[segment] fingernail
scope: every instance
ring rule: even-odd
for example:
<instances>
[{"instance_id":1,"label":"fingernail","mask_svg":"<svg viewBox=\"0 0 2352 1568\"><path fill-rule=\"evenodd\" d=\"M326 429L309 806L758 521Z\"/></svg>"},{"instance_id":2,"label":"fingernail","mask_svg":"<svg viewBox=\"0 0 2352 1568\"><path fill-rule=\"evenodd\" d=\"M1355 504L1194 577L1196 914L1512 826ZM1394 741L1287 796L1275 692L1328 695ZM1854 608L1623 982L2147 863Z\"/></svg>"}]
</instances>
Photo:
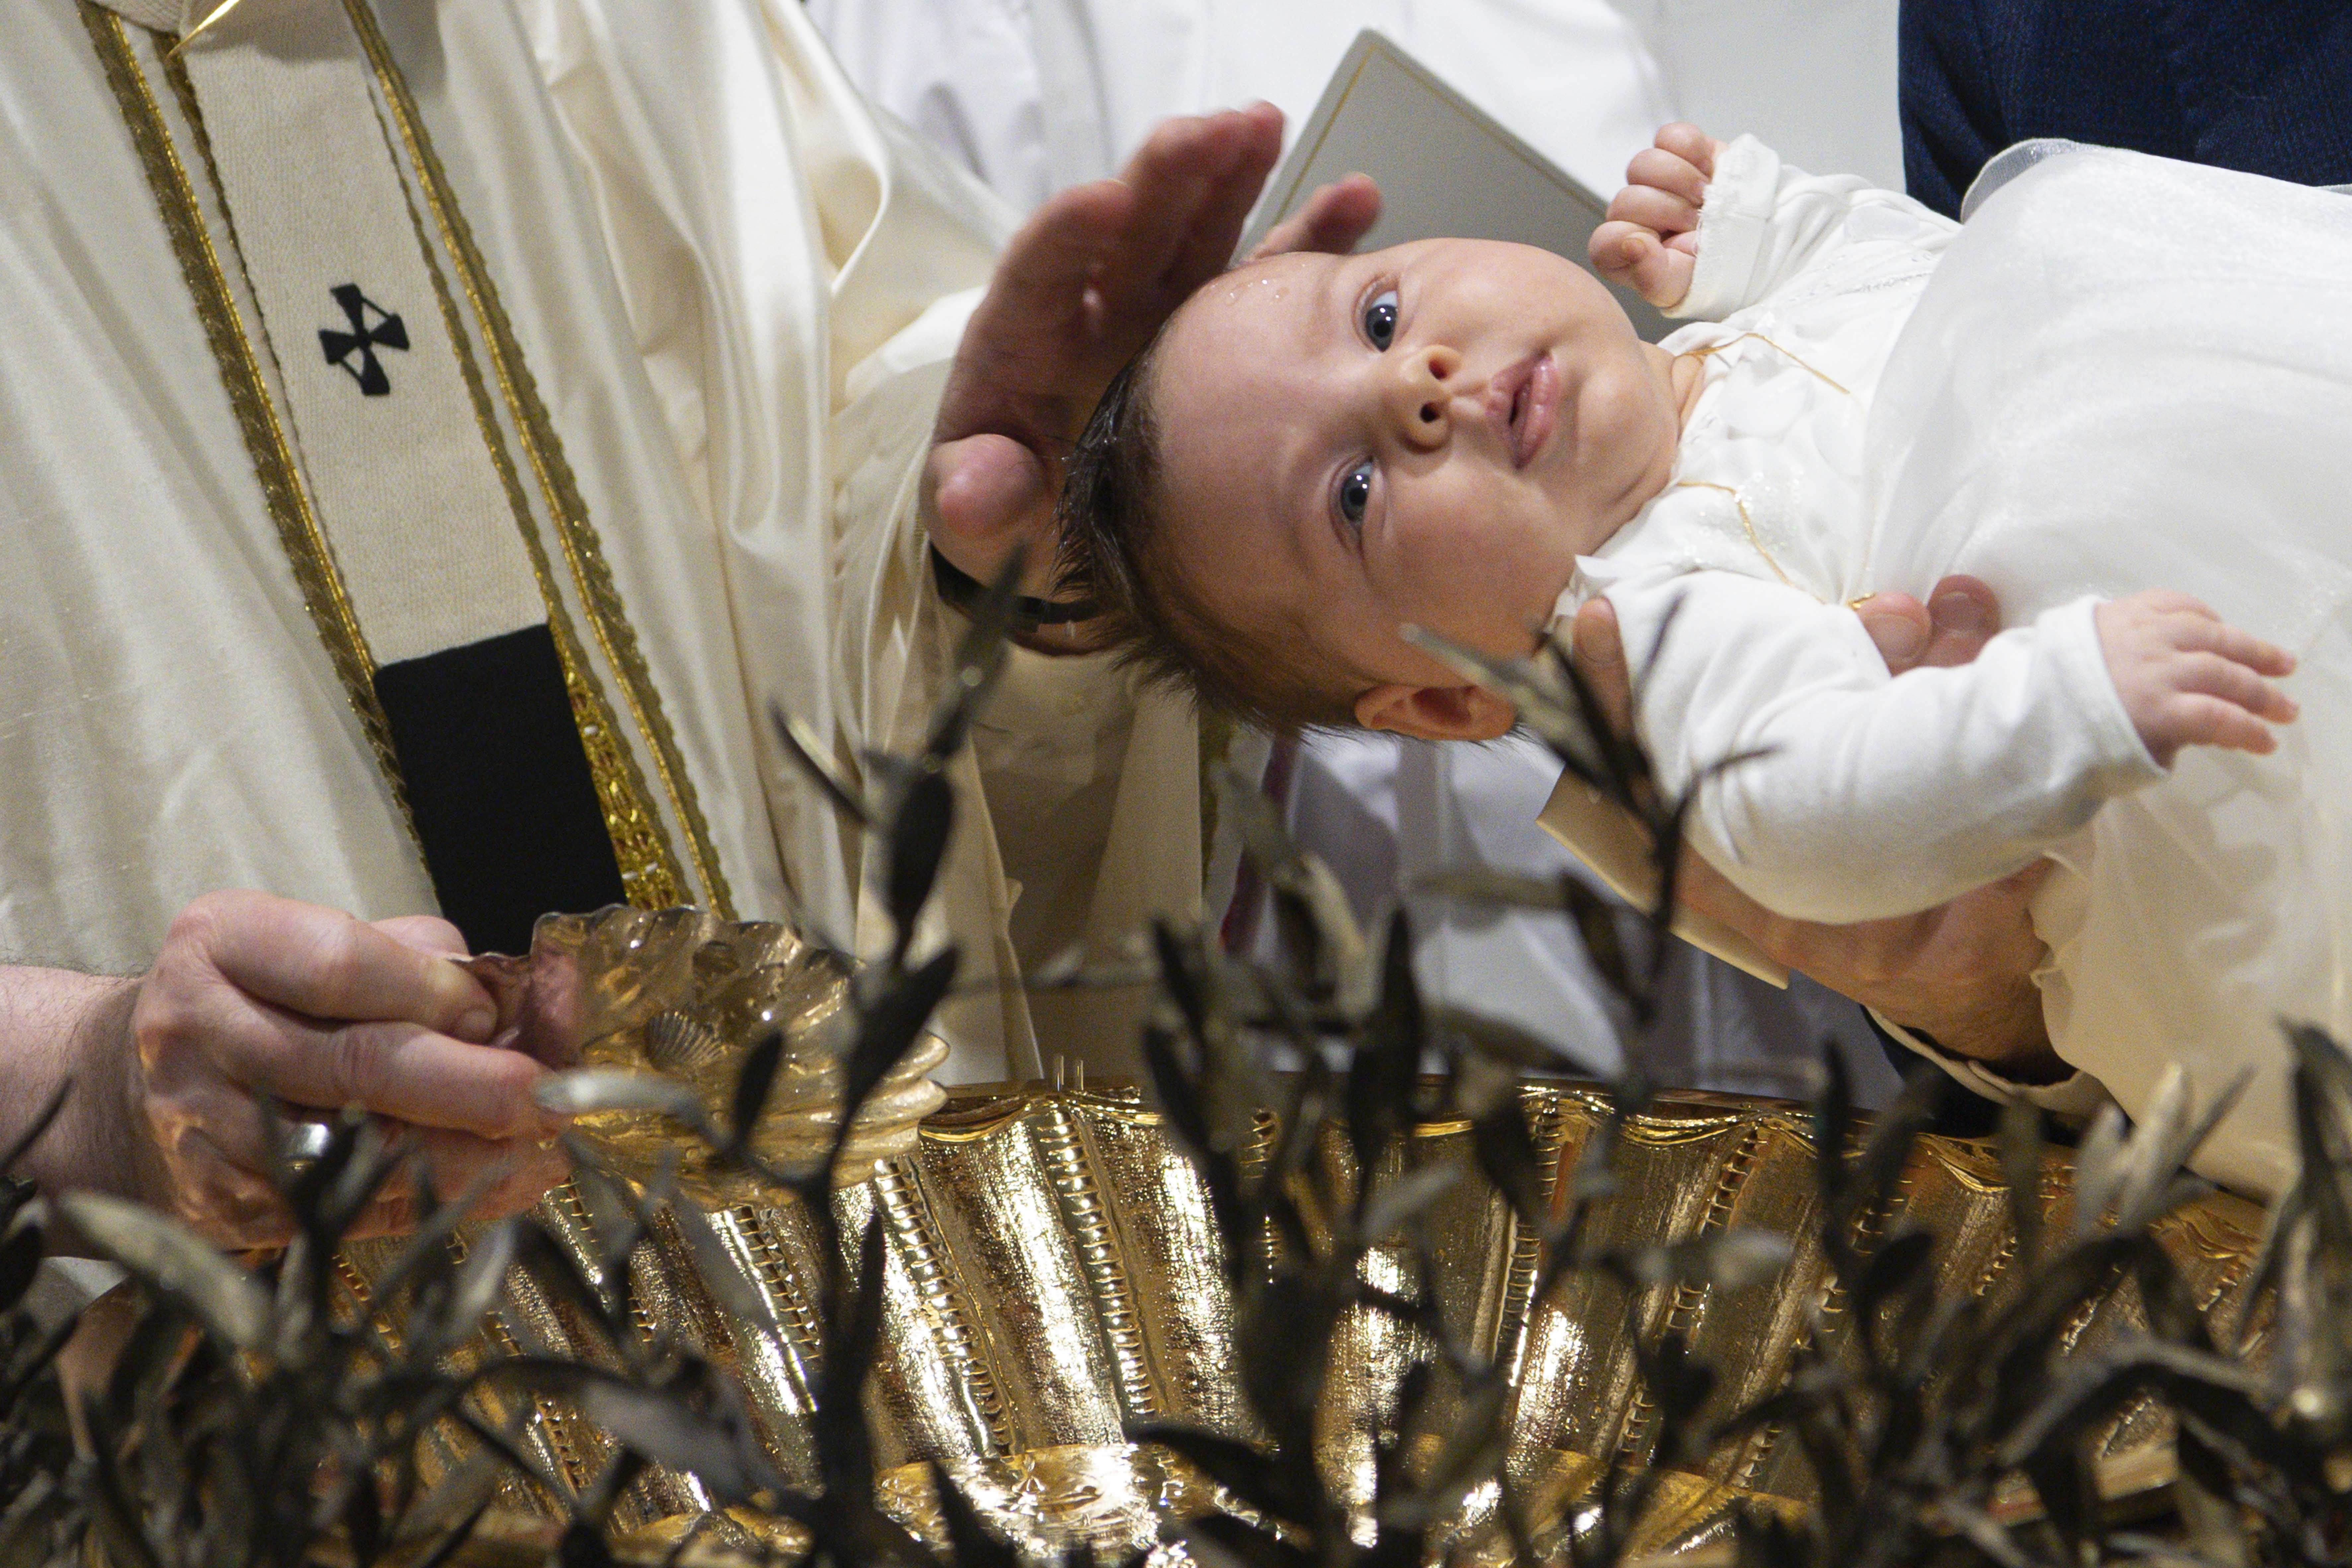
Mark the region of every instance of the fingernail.
<instances>
[{"instance_id":1,"label":"fingernail","mask_svg":"<svg viewBox=\"0 0 2352 1568\"><path fill-rule=\"evenodd\" d=\"M486 1005L469 1008L461 1015L453 1026L453 1031L457 1037L475 1043L486 1042L495 1030L497 1020L496 1010Z\"/></svg>"},{"instance_id":2,"label":"fingernail","mask_svg":"<svg viewBox=\"0 0 2352 1568\"><path fill-rule=\"evenodd\" d=\"M1992 627L1981 604L1969 594L1953 593L1937 597L1930 604L1930 614L1937 626L1947 630L1972 635L1990 631Z\"/></svg>"}]
</instances>

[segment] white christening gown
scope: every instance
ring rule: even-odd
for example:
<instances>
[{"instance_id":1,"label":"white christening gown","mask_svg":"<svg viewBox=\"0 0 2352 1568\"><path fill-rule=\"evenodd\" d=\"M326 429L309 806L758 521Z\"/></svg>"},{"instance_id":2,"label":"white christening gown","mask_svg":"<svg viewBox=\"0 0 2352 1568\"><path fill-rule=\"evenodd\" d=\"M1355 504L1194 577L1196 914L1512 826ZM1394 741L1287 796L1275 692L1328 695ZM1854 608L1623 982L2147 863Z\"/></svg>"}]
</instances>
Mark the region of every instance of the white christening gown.
<instances>
[{"instance_id":1,"label":"white christening gown","mask_svg":"<svg viewBox=\"0 0 2352 1568\"><path fill-rule=\"evenodd\" d=\"M1667 339L1668 349L1710 354L1671 487L1581 567L1559 610L1605 593L1644 672L1640 718L1665 779L1679 786L1719 757L1767 752L1702 788L1692 842L1750 896L1789 916L1844 922L1922 910L2049 855L2060 866L2032 907L2052 957L2037 978L2055 1049L2135 1111L2176 1059L2207 1098L2251 1068L2250 1090L2195 1162L2216 1179L2274 1190L2293 1170L2282 1018L2308 1019L2350 1035L2352 867L2352 198L2228 172L2088 148L2050 161L2004 186L1962 227L1860 181L1805 177L1745 137L1722 157L1702 216L1697 277L1680 313L1715 318ZM2195 747L2164 773L2137 741L2107 675L2091 616L2095 602L2153 588L2183 589L2303 661L2285 687L2304 710L2269 758ZM1948 573L1979 575L2000 595L2008 627L1971 667L1889 677L1848 605L1874 591L1927 592Z\"/></svg>"}]
</instances>

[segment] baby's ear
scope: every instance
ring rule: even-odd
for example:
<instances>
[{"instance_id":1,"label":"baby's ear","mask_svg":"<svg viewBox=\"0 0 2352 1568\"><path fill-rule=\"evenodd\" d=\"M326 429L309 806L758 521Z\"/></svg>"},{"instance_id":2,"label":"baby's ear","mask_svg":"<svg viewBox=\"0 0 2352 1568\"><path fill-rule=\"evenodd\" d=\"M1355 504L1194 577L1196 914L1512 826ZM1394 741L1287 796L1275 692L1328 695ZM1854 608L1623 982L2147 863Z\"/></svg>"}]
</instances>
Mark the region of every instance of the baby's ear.
<instances>
[{"instance_id":1,"label":"baby's ear","mask_svg":"<svg viewBox=\"0 0 2352 1568\"><path fill-rule=\"evenodd\" d=\"M1516 710L1507 700L1475 685L1437 687L1394 684L1376 688L1358 699L1355 710L1358 722L1369 730L1392 731L1418 739L1436 741L1486 741L1504 735L1516 721Z\"/></svg>"}]
</instances>

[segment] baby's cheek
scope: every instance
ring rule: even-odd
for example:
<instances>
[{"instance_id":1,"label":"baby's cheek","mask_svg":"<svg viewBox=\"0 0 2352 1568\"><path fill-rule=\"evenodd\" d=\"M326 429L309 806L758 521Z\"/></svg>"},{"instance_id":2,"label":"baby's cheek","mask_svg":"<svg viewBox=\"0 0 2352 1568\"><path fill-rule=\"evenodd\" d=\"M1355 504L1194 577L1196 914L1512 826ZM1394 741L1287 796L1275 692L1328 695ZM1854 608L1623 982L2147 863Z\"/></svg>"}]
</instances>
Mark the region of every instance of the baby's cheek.
<instances>
[{"instance_id":1,"label":"baby's cheek","mask_svg":"<svg viewBox=\"0 0 2352 1568\"><path fill-rule=\"evenodd\" d=\"M1489 653L1517 655L1528 651L1526 635L1534 605L1544 596L1533 585L1545 571L1520 529L1492 514L1469 511L1434 520L1419 542L1409 582L1397 598L1411 606L1401 617Z\"/></svg>"}]
</instances>

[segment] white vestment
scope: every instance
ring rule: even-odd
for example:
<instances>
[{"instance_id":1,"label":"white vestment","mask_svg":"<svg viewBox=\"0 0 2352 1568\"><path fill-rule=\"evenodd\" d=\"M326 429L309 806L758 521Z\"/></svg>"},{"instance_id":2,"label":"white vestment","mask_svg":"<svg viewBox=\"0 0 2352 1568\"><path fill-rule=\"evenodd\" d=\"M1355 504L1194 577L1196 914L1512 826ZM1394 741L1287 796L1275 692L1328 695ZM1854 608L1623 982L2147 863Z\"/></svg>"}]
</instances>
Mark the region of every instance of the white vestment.
<instances>
[{"instance_id":1,"label":"white vestment","mask_svg":"<svg viewBox=\"0 0 2352 1568\"><path fill-rule=\"evenodd\" d=\"M958 625L922 569L915 490L946 359L1010 225L999 205L857 100L792 0L437 0L383 6L379 18L560 441L686 777L668 787L696 827L684 890L746 918L796 918L868 945L879 937L860 891L866 852L780 754L766 731L772 703L808 721L853 771L862 747L904 745L932 703ZM34 0L13 14L0 82L0 553L12 590L0 612L1 953L105 970L143 967L184 902L211 888L250 886L379 918L434 909L432 889L376 756L305 606L121 105L75 0ZM1034 940L1113 947L1143 916L1198 910L1197 747L1188 709L1138 694L1101 663L1016 659L1004 712L1053 711L1055 722L957 763L961 817L930 935L961 942L971 992L945 1015L956 1077L1015 1078L1042 1070L1019 970L1051 954L1017 951L1007 931L1020 894L1006 864L1052 884ZM1065 1009L1045 1047L1129 1068L1132 1007ZM180 26L175 0L115 0L133 22ZM1028 809L1001 842L987 793L1018 788ZM1087 802L1057 822L1033 809L1055 795Z\"/></svg>"},{"instance_id":2,"label":"white vestment","mask_svg":"<svg viewBox=\"0 0 2352 1568\"><path fill-rule=\"evenodd\" d=\"M1703 212L1697 278L1683 312L1722 318L1669 338L1670 350L1715 350L1667 489L1581 567L1562 607L1606 593L1643 672L1640 717L1668 787L1682 788L1718 759L1759 753L1700 788L1691 840L1745 892L1785 915L1839 923L1923 910L2050 854L2060 867L2033 906L2053 961L2038 977L2053 1047L2137 1111L2169 1061L2185 1062L2209 1098L2249 1068L2255 1085L2197 1162L2214 1176L2273 1188L2291 1168L2279 1016L2346 1027L2347 853L2340 783L2352 754L2352 658L2342 612L2352 597L2352 547L2336 519L2352 487L2352 312L2341 286L2352 259L2352 202L2268 181L2115 153L2083 152L2021 175L1964 229L1855 180L1809 180L1745 138L1724 156ZM2232 622L2303 655L2290 689L2305 708L2272 758L2194 748L2166 775L2142 746L2110 679L2091 611L2095 601L2160 586L2196 593ZM1875 591L1927 592L1953 571L1985 578L2011 622L1972 666L1890 678L1847 604Z\"/></svg>"}]
</instances>

